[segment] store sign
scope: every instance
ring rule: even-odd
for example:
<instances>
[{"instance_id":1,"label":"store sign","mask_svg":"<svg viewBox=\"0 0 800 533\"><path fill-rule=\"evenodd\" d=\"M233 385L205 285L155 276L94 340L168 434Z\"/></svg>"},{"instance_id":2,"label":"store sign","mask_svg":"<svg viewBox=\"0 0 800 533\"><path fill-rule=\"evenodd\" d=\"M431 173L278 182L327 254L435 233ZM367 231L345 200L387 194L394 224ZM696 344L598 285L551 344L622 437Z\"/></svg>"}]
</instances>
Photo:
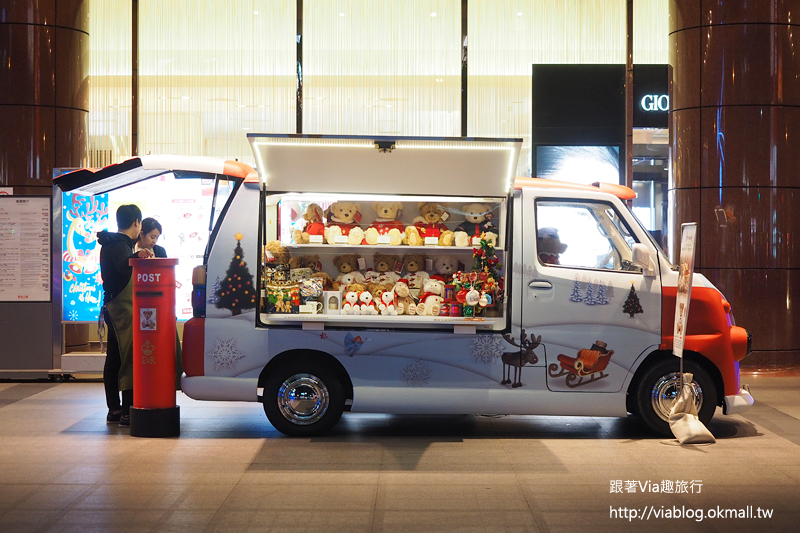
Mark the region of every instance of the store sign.
<instances>
[{"instance_id":1,"label":"store sign","mask_svg":"<svg viewBox=\"0 0 800 533\"><path fill-rule=\"evenodd\" d=\"M669 96L665 94L657 95L659 94L647 94L640 101L641 109L647 112L665 112L669 111Z\"/></svg>"},{"instance_id":2,"label":"store sign","mask_svg":"<svg viewBox=\"0 0 800 533\"><path fill-rule=\"evenodd\" d=\"M664 129L668 128L670 104L671 105L668 88L669 82L669 73L667 65L635 64L633 75L633 98L635 103L633 107L633 128L659 128Z\"/></svg>"}]
</instances>

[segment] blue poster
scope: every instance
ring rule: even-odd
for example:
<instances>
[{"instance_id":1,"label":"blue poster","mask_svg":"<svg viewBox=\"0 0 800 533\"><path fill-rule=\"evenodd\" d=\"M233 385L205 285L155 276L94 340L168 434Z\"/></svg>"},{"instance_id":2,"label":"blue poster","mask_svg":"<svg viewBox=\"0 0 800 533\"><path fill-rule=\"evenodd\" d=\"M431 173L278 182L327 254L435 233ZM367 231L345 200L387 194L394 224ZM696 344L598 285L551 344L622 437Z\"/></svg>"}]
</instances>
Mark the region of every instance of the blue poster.
<instances>
[{"instance_id":1,"label":"blue poster","mask_svg":"<svg viewBox=\"0 0 800 533\"><path fill-rule=\"evenodd\" d=\"M62 282L63 314L62 321L97 321L103 298L102 281L99 262L100 246L96 240L96 233L108 227L108 193L94 196L86 196L70 193L63 193L62 200Z\"/></svg>"}]
</instances>

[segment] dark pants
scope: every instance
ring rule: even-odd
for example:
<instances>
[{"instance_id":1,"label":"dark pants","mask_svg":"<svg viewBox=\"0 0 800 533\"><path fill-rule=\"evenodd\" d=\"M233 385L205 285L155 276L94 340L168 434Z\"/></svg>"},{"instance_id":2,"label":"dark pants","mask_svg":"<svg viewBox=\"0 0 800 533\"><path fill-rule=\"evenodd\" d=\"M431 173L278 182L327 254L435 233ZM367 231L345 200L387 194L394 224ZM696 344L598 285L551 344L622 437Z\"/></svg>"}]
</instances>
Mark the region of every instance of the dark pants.
<instances>
[{"instance_id":1,"label":"dark pants","mask_svg":"<svg viewBox=\"0 0 800 533\"><path fill-rule=\"evenodd\" d=\"M124 415L128 415L133 401L133 390L122 391L122 402L120 405L119 376L121 361L119 347L115 331L111 323L110 317L104 312L104 320L106 324L107 333L108 337L107 342L107 354L104 365L103 373L103 377L107 406L110 411L117 411L122 410Z\"/></svg>"}]
</instances>

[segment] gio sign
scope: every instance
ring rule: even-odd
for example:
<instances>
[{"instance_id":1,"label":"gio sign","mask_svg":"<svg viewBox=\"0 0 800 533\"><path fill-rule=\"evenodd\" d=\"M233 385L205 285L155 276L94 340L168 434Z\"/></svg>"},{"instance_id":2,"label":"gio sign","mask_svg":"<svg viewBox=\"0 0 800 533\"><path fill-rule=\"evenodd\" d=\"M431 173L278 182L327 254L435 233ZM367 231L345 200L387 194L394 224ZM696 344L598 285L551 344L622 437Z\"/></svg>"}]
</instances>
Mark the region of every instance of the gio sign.
<instances>
[{"instance_id":1,"label":"gio sign","mask_svg":"<svg viewBox=\"0 0 800 533\"><path fill-rule=\"evenodd\" d=\"M665 94L657 95L659 94L648 94L641 98L640 105L643 110L647 112L667 112L669 109L669 97Z\"/></svg>"}]
</instances>

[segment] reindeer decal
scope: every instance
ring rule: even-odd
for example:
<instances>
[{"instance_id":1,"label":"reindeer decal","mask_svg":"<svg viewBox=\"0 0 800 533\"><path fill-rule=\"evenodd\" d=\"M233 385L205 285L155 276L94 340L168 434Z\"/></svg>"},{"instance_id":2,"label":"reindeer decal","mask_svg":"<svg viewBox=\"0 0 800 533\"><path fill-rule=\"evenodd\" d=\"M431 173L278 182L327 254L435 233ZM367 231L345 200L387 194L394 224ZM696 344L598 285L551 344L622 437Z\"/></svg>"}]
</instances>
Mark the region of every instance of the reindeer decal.
<instances>
[{"instance_id":1,"label":"reindeer decal","mask_svg":"<svg viewBox=\"0 0 800 533\"><path fill-rule=\"evenodd\" d=\"M521 379L521 368L527 364L533 365L539 361L533 350L541 344L541 335L535 338L532 336L528 340L525 330L521 330L519 345L510 334L503 334L503 338L511 345L520 348L520 351L506 352L501 355L503 366L503 379L500 385L505 385L510 383L512 388L517 388L522 386ZM514 367L514 379L512 384L511 375L511 367Z\"/></svg>"}]
</instances>

